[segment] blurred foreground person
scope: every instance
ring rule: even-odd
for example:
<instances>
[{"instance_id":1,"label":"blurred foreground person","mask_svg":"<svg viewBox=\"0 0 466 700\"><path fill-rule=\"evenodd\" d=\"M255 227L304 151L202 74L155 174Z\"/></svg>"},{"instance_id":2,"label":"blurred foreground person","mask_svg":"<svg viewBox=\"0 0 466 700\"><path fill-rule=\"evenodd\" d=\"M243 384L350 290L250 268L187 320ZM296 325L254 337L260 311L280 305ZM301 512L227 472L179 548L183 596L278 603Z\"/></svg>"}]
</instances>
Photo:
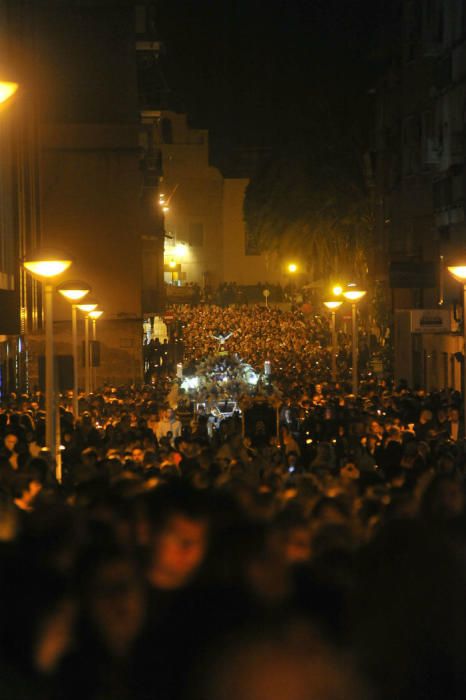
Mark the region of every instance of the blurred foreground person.
<instances>
[{"instance_id":1,"label":"blurred foreground person","mask_svg":"<svg viewBox=\"0 0 466 700\"><path fill-rule=\"evenodd\" d=\"M370 696L349 657L344 656L327 646L307 628L301 625L291 625L289 629L278 629L268 630L268 634L253 634L251 638L239 639L235 645L226 650L203 677L203 681L190 698L211 700L305 700L369 700Z\"/></svg>"},{"instance_id":2,"label":"blurred foreground person","mask_svg":"<svg viewBox=\"0 0 466 700\"><path fill-rule=\"evenodd\" d=\"M3 556L0 580L0 698L7 700L47 700L58 696L57 672L62 659L71 646L75 611L75 604L65 578L18 558L13 551Z\"/></svg>"},{"instance_id":3,"label":"blurred foreground person","mask_svg":"<svg viewBox=\"0 0 466 700\"><path fill-rule=\"evenodd\" d=\"M135 681L134 664L137 642L144 626L146 613L146 596L141 572L134 560L121 550L107 546L88 553L82 561L81 594L81 610L74 650L65 661L61 670L61 697L65 700L108 700L132 700L134 693L133 685Z\"/></svg>"}]
</instances>

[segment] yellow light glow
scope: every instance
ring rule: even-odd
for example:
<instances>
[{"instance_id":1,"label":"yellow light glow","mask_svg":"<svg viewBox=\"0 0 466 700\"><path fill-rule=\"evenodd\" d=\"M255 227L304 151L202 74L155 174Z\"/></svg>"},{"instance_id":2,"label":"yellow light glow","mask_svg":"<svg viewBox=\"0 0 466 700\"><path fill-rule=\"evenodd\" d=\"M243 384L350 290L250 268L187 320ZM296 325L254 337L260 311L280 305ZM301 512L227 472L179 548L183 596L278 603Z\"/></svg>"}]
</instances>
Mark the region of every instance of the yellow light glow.
<instances>
[{"instance_id":1,"label":"yellow light glow","mask_svg":"<svg viewBox=\"0 0 466 700\"><path fill-rule=\"evenodd\" d=\"M75 289L77 290L58 290L61 295L67 299L71 301L78 301L84 298L89 292L89 290L81 290Z\"/></svg>"},{"instance_id":2,"label":"yellow light glow","mask_svg":"<svg viewBox=\"0 0 466 700\"><path fill-rule=\"evenodd\" d=\"M168 213L170 210L171 209L167 206L163 206L162 209L162 210L164 213Z\"/></svg>"},{"instance_id":3,"label":"yellow light glow","mask_svg":"<svg viewBox=\"0 0 466 700\"><path fill-rule=\"evenodd\" d=\"M343 296L348 300L353 302L357 302L358 301L363 297L365 296L366 292L366 291L354 289L350 289L344 292L343 291Z\"/></svg>"},{"instance_id":4,"label":"yellow light glow","mask_svg":"<svg viewBox=\"0 0 466 700\"><path fill-rule=\"evenodd\" d=\"M18 89L18 83L6 81L0 81L0 104L7 102L10 98L14 96Z\"/></svg>"},{"instance_id":5,"label":"yellow light glow","mask_svg":"<svg viewBox=\"0 0 466 700\"><path fill-rule=\"evenodd\" d=\"M68 281L61 284L57 287L57 291L65 298L70 301L78 301L84 298L90 291L89 285L84 282L80 281Z\"/></svg>"},{"instance_id":6,"label":"yellow light glow","mask_svg":"<svg viewBox=\"0 0 466 700\"><path fill-rule=\"evenodd\" d=\"M78 304L77 307L78 309L88 314L93 311L97 308L98 304L97 302L88 302L90 303Z\"/></svg>"},{"instance_id":7,"label":"yellow light glow","mask_svg":"<svg viewBox=\"0 0 466 700\"><path fill-rule=\"evenodd\" d=\"M187 247L185 244L179 243L174 247L174 252L175 256L179 257L183 257L186 255L187 251Z\"/></svg>"},{"instance_id":8,"label":"yellow light glow","mask_svg":"<svg viewBox=\"0 0 466 700\"><path fill-rule=\"evenodd\" d=\"M33 275L40 278L51 278L60 275L69 268L72 263L71 260L31 260L24 262L24 267Z\"/></svg>"},{"instance_id":9,"label":"yellow light glow","mask_svg":"<svg viewBox=\"0 0 466 700\"><path fill-rule=\"evenodd\" d=\"M294 263L290 263L288 266L288 270L290 273L294 273L296 272L298 268L296 264Z\"/></svg>"},{"instance_id":10,"label":"yellow light glow","mask_svg":"<svg viewBox=\"0 0 466 700\"><path fill-rule=\"evenodd\" d=\"M340 285L335 285L332 290L333 295L338 296L339 296L342 294L343 290L342 286Z\"/></svg>"},{"instance_id":11,"label":"yellow light glow","mask_svg":"<svg viewBox=\"0 0 466 700\"><path fill-rule=\"evenodd\" d=\"M463 283L466 282L466 265L462 265L458 266L448 266L448 270L453 277L458 281Z\"/></svg>"},{"instance_id":12,"label":"yellow light glow","mask_svg":"<svg viewBox=\"0 0 466 700\"><path fill-rule=\"evenodd\" d=\"M89 316L92 320L96 320L100 318L102 316L103 312L103 310L99 310L97 309L89 312Z\"/></svg>"},{"instance_id":13,"label":"yellow light glow","mask_svg":"<svg viewBox=\"0 0 466 700\"><path fill-rule=\"evenodd\" d=\"M170 260L168 264L170 268L175 268L177 264L175 260Z\"/></svg>"},{"instance_id":14,"label":"yellow light glow","mask_svg":"<svg viewBox=\"0 0 466 700\"><path fill-rule=\"evenodd\" d=\"M335 310L339 308L342 304L344 302L335 300L336 301L325 301L323 302L326 307L331 310Z\"/></svg>"}]
</instances>

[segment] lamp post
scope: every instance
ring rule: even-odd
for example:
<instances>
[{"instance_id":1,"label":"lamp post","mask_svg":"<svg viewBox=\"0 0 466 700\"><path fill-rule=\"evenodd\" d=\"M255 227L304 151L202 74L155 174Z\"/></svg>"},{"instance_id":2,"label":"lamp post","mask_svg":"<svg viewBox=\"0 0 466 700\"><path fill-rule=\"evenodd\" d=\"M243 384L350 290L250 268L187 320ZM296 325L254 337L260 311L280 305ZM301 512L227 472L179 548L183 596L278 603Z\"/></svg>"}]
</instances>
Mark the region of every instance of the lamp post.
<instances>
[{"instance_id":1,"label":"lamp post","mask_svg":"<svg viewBox=\"0 0 466 700\"><path fill-rule=\"evenodd\" d=\"M85 330L84 351L85 373L85 393L87 397L90 392L90 379L89 334L89 313L97 308L98 304L96 301L90 300L82 304L78 304L77 308L85 314Z\"/></svg>"},{"instance_id":2,"label":"lamp post","mask_svg":"<svg viewBox=\"0 0 466 700\"><path fill-rule=\"evenodd\" d=\"M358 288L354 283L347 285L346 291L343 291L343 295L352 305L352 393L356 396L358 392L358 337L357 318L356 305L365 295L367 291L358 289Z\"/></svg>"},{"instance_id":3,"label":"lamp post","mask_svg":"<svg viewBox=\"0 0 466 700\"><path fill-rule=\"evenodd\" d=\"M332 343L332 380L335 384L337 380L337 347L336 324L336 310L342 305L343 301L333 300L328 301L324 301L324 305L331 311L331 321Z\"/></svg>"},{"instance_id":4,"label":"lamp post","mask_svg":"<svg viewBox=\"0 0 466 700\"><path fill-rule=\"evenodd\" d=\"M57 287L57 291L72 304L72 343L73 365L73 413L76 419L79 413L78 390L78 354L77 331L77 306L76 302L82 300L90 291L90 286L81 281L72 281L63 283Z\"/></svg>"},{"instance_id":5,"label":"lamp post","mask_svg":"<svg viewBox=\"0 0 466 700\"><path fill-rule=\"evenodd\" d=\"M455 280L459 281L463 286L463 384L462 388L463 392L463 416L464 436L466 439L466 315L466 265L461 265L457 266L448 266L448 270Z\"/></svg>"},{"instance_id":6,"label":"lamp post","mask_svg":"<svg viewBox=\"0 0 466 700\"><path fill-rule=\"evenodd\" d=\"M56 251L44 250L27 257L23 264L25 269L34 277L43 283L44 291L45 353L45 398L46 420L46 445L56 463L56 471L57 479L61 481L61 464L59 446L59 436L57 428L57 410L54 381L54 357L53 334L53 287L51 283L52 279L66 271L72 263L69 257Z\"/></svg>"},{"instance_id":7,"label":"lamp post","mask_svg":"<svg viewBox=\"0 0 466 700\"><path fill-rule=\"evenodd\" d=\"M92 337L93 343L96 343L97 338L96 331L96 323L98 319L102 316L104 310L96 309L88 313L89 317L92 321ZM96 372L92 363L91 371L92 377L91 387L93 392L96 388Z\"/></svg>"}]
</instances>

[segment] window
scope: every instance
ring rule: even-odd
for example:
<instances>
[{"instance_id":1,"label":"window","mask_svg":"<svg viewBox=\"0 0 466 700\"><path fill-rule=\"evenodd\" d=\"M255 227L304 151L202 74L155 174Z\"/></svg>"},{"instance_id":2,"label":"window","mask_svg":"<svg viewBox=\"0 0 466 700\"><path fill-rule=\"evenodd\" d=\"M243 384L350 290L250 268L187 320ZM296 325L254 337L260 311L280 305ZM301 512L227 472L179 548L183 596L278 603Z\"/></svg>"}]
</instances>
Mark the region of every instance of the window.
<instances>
[{"instance_id":1,"label":"window","mask_svg":"<svg viewBox=\"0 0 466 700\"><path fill-rule=\"evenodd\" d=\"M188 241L192 247L202 247L204 244L204 230L203 223L189 223Z\"/></svg>"}]
</instances>

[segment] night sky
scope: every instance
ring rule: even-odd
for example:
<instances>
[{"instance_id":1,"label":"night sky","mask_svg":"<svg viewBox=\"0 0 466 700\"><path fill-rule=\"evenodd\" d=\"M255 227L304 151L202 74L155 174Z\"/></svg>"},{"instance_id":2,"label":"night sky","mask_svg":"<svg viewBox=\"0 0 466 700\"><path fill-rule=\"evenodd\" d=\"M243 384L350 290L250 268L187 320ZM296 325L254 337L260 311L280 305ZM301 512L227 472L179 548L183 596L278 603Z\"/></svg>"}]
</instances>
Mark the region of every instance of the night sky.
<instances>
[{"instance_id":1,"label":"night sky","mask_svg":"<svg viewBox=\"0 0 466 700\"><path fill-rule=\"evenodd\" d=\"M318 133L322 112L319 106L324 102L338 114L361 106L377 71L376 50L378 34L377 29L382 20L379 0L234 0L161 0L159 22L161 37L167 47L164 62L166 78L180 105L187 109L192 125L210 128L212 142L216 150L244 145L273 147L306 132Z\"/></svg>"}]
</instances>

